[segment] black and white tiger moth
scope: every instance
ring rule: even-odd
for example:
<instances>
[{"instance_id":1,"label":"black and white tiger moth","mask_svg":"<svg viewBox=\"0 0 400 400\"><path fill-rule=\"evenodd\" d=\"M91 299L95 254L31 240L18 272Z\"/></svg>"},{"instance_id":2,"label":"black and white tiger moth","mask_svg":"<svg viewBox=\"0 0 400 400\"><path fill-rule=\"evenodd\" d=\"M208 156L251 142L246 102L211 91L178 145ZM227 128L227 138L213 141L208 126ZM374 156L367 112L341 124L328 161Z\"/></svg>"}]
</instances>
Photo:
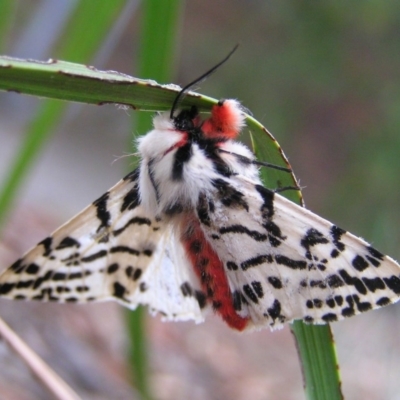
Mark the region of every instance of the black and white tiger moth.
<instances>
[{"instance_id":1,"label":"black and white tiger moth","mask_svg":"<svg viewBox=\"0 0 400 400\"><path fill-rule=\"evenodd\" d=\"M245 115L237 100L224 100L213 106L210 117L203 121L195 107L176 112L177 101L190 84L177 97L171 112L154 116L154 129L138 140L140 167L128 175L102 196L32 249L0 275L0 296L15 299L81 303L113 299L132 309L140 304L148 305L152 313L161 313L165 320L203 320L206 310L211 308L231 327L240 331L267 326L277 328L298 318L310 323L325 323L339 320L398 301L400 294L400 265L362 240L262 185L259 177L258 164L249 148L235 141L244 124Z\"/></svg>"}]
</instances>

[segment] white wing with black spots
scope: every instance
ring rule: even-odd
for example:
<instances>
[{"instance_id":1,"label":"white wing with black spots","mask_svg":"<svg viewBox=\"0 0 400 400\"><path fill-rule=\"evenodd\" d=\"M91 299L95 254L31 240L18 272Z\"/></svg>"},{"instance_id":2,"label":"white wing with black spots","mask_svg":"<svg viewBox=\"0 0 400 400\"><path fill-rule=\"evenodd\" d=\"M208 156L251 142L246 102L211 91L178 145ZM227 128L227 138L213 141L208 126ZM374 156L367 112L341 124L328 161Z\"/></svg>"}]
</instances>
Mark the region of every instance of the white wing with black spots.
<instances>
[{"instance_id":1,"label":"white wing with black spots","mask_svg":"<svg viewBox=\"0 0 400 400\"><path fill-rule=\"evenodd\" d=\"M239 175L217 181L208 202L202 202L202 208L197 210L204 232L224 264L232 293L235 308L242 317L249 317L255 327L267 325L276 328L287 322L297 319L315 323L324 323L338 320L397 301L400 294L400 267L394 260L380 253L363 240L341 229L313 213L287 200L283 197L263 187L257 182L252 182Z\"/></svg>"},{"instance_id":2,"label":"white wing with black spots","mask_svg":"<svg viewBox=\"0 0 400 400\"><path fill-rule=\"evenodd\" d=\"M6 298L63 302L88 302L114 299L130 308L135 308L139 304L147 304L153 313L159 312L167 319L192 319L203 321L201 306L204 306L204 295L196 286L179 240L175 239L172 228L163 223L161 219L147 216L139 203L137 181L139 172L135 171L119 182L110 190L44 240L18 260L0 276L0 295Z\"/></svg>"}]
</instances>

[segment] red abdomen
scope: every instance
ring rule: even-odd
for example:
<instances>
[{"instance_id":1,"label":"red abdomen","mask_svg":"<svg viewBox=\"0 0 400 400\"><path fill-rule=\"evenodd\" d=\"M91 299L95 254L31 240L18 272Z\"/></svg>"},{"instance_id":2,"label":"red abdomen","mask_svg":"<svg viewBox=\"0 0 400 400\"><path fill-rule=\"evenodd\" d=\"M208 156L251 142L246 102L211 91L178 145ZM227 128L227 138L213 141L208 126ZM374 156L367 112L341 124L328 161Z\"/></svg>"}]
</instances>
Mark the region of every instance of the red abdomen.
<instances>
[{"instance_id":1,"label":"red abdomen","mask_svg":"<svg viewBox=\"0 0 400 400\"><path fill-rule=\"evenodd\" d=\"M183 234L181 239L186 251L186 253L201 283L203 291L206 293L208 301L212 302L212 305L215 312L220 315L229 326L240 331L246 327L248 319L244 318L237 314L233 306L233 301L226 274L222 262L207 240L195 216L187 216L183 221L181 226Z\"/></svg>"}]
</instances>

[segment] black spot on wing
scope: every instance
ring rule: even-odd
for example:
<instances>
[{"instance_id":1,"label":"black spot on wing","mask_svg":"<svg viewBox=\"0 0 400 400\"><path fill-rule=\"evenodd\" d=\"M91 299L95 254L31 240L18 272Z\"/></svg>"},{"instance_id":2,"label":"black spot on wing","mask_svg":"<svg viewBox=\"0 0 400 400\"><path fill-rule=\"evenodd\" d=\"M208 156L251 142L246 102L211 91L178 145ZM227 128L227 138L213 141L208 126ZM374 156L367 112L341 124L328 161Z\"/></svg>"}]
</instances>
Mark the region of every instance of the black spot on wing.
<instances>
[{"instance_id":1,"label":"black spot on wing","mask_svg":"<svg viewBox=\"0 0 400 400\"><path fill-rule=\"evenodd\" d=\"M54 271L50 270L46 272L45 275L38 277L35 281L33 286L33 290L35 290L41 286L42 284L50 279L51 279L53 272Z\"/></svg>"},{"instance_id":2,"label":"black spot on wing","mask_svg":"<svg viewBox=\"0 0 400 400\"><path fill-rule=\"evenodd\" d=\"M354 277L350 276L346 270L342 269L338 271L340 276L347 285L353 285L358 292L363 295L367 294L367 289L360 279L358 277Z\"/></svg>"},{"instance_id":3,"label":"black spot on wing","mask_svg":"<svg viewBox=\"0 0 400 400\"><path fill-rule=\"evenodd\" d=\"M31 275L35 275L39 272L40 268L37 264L33 263L32 263L28 265L24 271L26 273Z\"/></svg>"},{"instance_id":4,"label":"black spot on wing","mask_svg":"<svg viewBox=\"0 0 400 400\"><path fill-rule=\"evenodd\" d=\"M121 228L114 230L113 233L114 236L117 236L124 232L130 225L146 225L151 226L151 220L147 218L139 217L133 217Z\"/></svg>"},{"instance_id":5,"label":"black spot on wing","mask_svg":"<svg viewBox=\"0 0 400 400\"><path fill-rule=\"evenodd\" d=\"M283 286L282 283L281 279L277 277L270 276L269 278L268 276L268 282L276 289L282 289Z\"/></svg>"},{"instance_id":6,"label":"black spot on wing","mask_svg":"<svg viewBox=\"0 0 400 400\"><path fill-rule=\"evenodd\" d=\"M345 317L350 317L354 315L355 315L354 302L353 296L346 296L346 298L345 299L348 305L348 307L343 308L342 311L342 316Z\"/></svg>"},{"instance_id":7,"label":"black spot on wing","mask_svg":"<svg viewBox=\"0 0 400 400\"><path fill-rule=\"evenodd\" d=\"M14 283L9 283L5 282L5 283L0 284L0 294L2 295L6 295L8 294L14 289L15 285Z\"/></svg>"},{"instance_id":8,"label":"black spot on wing","mask_svg":"<svg viewBox=\"0 0 400 400\"><path fill-rule=\"evenodd\" d=\"M364 284L365 284L369 291L375 292L377 290L382 290L386 288L386 286L384 282L381 278L377 277L375 278L371 278L363 277L362 280Z\"/></svg>"},{"instance_id":9,"label":"black spot on wing","mask_svg":"<svg viewBox=\"0 0 400 400\"><path fill-rule=\"evenodd\" d=\"M232 295L233 301L233 306L236 311L241 311L242 309L242 294L240 291L236 290L235 290Z\"/></svg>"},{"instance_id":10,"label":"black spot on wing","mask_svg":"<svg viewBox=\"0 0 400 400\"><path fill-rule=\"evenodd\" d=\"M378 267L379 267L381 263L376 259L369 255L366 255L365 257L373 266Z\"/></svg>"},{"instance_id":11,"label":"black spot on wing","mask_svg":"<svg viewBox=\"0 0 400 400\"><path fill-rule=\"evenodd\" d=\"M380 252L371 246L368 246L367 249L371 256L378 260L382 261L384 259L384 255Z\"/></svg>"},{"instance_id":12,"label":"black spot on wing","mask_svg":"<svg viewBox=\"0 0 400 400\"><path fill-rule=\"evenodd\" d=\"M64 237L61 242L57 245L56 250L60 250L66 248L75 247L79 248L80 246L80 242L75 239L71 237Z\"/></svg>"},{"instance_id":13,"label":"black spot on wing","mask_svg":"<svg viewBox=\"0 0 400 400\"><path fill-rule=\"evenodd\" d=\"M317 230L313 228L310 228L305 234L301 240L301 246L305 248L308 251L310 251L310 248L318 244L324 244L329 243L329 241L322 233Z\"/></svg>"},{"instance_id":14,"label":"black spot on wing","mask_svg":"<svg viewBox=\"0 0 400 400\"><path fill-rule=\"evenodd\" d=\"M338 306L342 306L343 302L344 301L342 296L341 295L338 295L334 296L334 299L336 303Z\"/></svg>"},{"instance_id":15,"label":"black spot on wing","mask_svg":"<svg viewBox=\"0 0 400 400\"><path fill-rule=\"evenodd\" d=\"M352 296L354 300L354 301L359 312L364 312L370 310L372 307L371 303L367 302L364 302L360 301L360 299L358 295L354 295Z\"/></svg>"},{"instance_id":16,"label":"black spot on wing","mask_svg":"<svg viewBox=\"0 0 400 400\"><path fill-rule=\"evenodd\" d=\"M226 265L228 270L234 271L238 270L238 266L235 262L229 261L228 261Z\"/></svg>"},{"instance_id":17,"label":"black spot on wing","mask_svg":"<svg viewBox=\"0 0 400 400\"><path fill-rule=\"evenodd\" d=\"M143 254L148 257L151 257L153 253L153 250L151 249L146 249L142 251Z\"/></svg>"},{"instance_id":18,"label":"black spot on wing","mask_svg":"<svg viewBox=\"0 0 400 400\"><path fill-rule=\"evenodd\" d=\"M212 181L213 186L217 189L217 195L219 199L226 207L235 208L242 208L248 211L249 209L247 202L245 201L243 193L240 192L223 179L216 179Z\"/></svg>"},{"instance_id":19,"label":"black spot on wing","mask_svg":"<svg viewBox=\"0 0 400 400\"><path fill-rule=\"evenodd\" d=\"M97 230L98 232L103 228L107 228L110 224L110 219L111 217L109 212L107 209L107 204L109 197L109 192L107 192L99 198L95 201L94 200L93 205L96 209L96 215L99 220L100 220L100 224Z\"/></svg>"},{"instance_id":20,"label":"black spot on wing","mask_svg":"<svg viewBox=\"0 0 400 400\"><path fill-rule=\"evenodd\" d=\"M319 299L310 299L306 301L306 307L310 309L317 308L321 308L322 304L321 300Z\"/></svg>"},{"instance_id":21,"label":"black spot on wing","mask_svg":"<svg viewBox=\"0 0 400 400\"><path fill-rule=\"evenodd\" d=\"M205 194L201 193L199 196L197 207L197 215L200 221L203 225L210 226L210 217L209 215L210 207L209 203Z\"/></svg>"},{"instance_id":22,"label":"black spot on wing","mask_svg":"<svg viewBox=\"0 0 400 400\"><path fill-rule=\"evenodd\" d=\"M268 239L272 247L278 247L287 237L282 235L281 228L280 230L279 226L272 221L268 221L262 225L267 231L268 233Z\"/></svg>"},{"instance_id":23,"label":"black spot on wing","mask_svg":"<svg viewBox=\"0 0 400 400\"><path fill-rule=\"evenodd\" d=\"M251 267L255 267L264 263L272 263L273 259L271 255L270 254L266 254L264 255L260 255L247 260L241 263L241 267L243 271L244 271Z\"/></svg>"},{"instance_id":24,"label":"black spot on wing","mask_svg":"<svg viewBox=\"0 0 400 400\"><path fill-rule=\"evenodd\" d=\"M330 256L332 257L330 258L337 258L340 254L340 253L337 249L333 249L331 252Z\"/></svg>"},{"instance_id":25,"label":"black spot on wing","mask_svg":"<svg viewBox=\"0 0 400 400\"><path fill-rule=\"evenodd\" d=\"M389 288L390 289L396 294L399 295L400 293L400 280L396 275L395 277L394 275L389 278L383 278L384 281Z\"/></svg>"},{"instance_id":26,"label":"black spot on wing","mask_svg":"<svg viewBox=\"0 0 400 400\"><path fill-rule=\"evenodd\" d=\"M322 289L326 289L327 287L327 283L323 280L310 280L309 286L312 288L316 287Z\"/></svg>"},{"instance_id":27,"label":"black spot on wing","mask_svg":"<svg viewBox=\"0 0 400 400\"><path fill-rule=\"evenodd\" d=\"M257 281L252 281L251 284L252 288L256 294L259 299L260 297L260 299L264 297L264 294L261 282Z\"/></svg>"},{"instance_id":28,"label":"black spot on wing","mask_svg":"<svg viewBox=\"0 0 400 400\"><path fill-rule=\"evenodd\" d=\"M261 196L263 200L263 205L261 206L261 210L263 219L267 219L267 220L272 218L274 214L274 196L275 196L274 192L266 188L261 185L255 185L255 188L257 191Z\"/></svg>"},{"instance_id":29,"label":"black spot on wing","mask_svg":"<svg viewBox=\"0 0 400 400\"><path fill-rule=\"evenodd\" d=\"M368 262L361 256L360 255L356 255L352 261L352 264L353 266L356 270L361 272L368 268L369 266Z\"/></svg>"},{"instance_id":30,"label":"black spot on wing","mask_svg":"<svg viewBox=\"0 0 400 400\"><path fill-rule=\"evenodd\" d=\"M139 290L142 292L144 292L148 290L148 287L146 283L145 282L141 282L139 286Z\"/></svg>"},{"instance_id":31,"label":"black spot on wing","mask_svg":"<svg viewBox=\"0 0 400 400\"><path fill-rule=\"evenodd\" d=\"M325 301L328 306L328 307L333 308L336 306L335 300L333 298L329 298Z\"/></svg>"},{"instance_id":32,"label":"black spot on wing","mask_svg":"<svg viewBox=\"0 0 400 400\"><path fill-rule=\"evenodd\" d=\"M67 280L65 279L72 280L77 279L81 279L86 276L88 276L92 273L89 271L85 271L83 272L79 272L67 274L59 272L57 272L53 274L48 278L51 279L54 281Z\"/></svg>"},{"instance_id":33,"label":"black spot on wing","mask_svg":"<svg viewBox=\"0 0 400 400\"><path fill-rule=\"evenodd\" d=\"M243 291L246 296L253 302L257 304L258 302L258 297L256 293L255 293L253 289L249 284L245 284L244 286L243 284Z\"/></svg>"},{"instance_id":34,"label":"black spot on wing","mask_svg":"<svg viewBox=\"0 0 400 400\"><path fill-rule=\"evenodd\" d=\"M64 300L69 303L74 303L78 302L78 298L74 297L69 297Z\"/></svg>"},{"instance_id":35,"label":"black spot on wing","mask_svg":"<svg viewBox=\"0 0 400 400\"><path fill-rule=\"evenodd\" d=\"M128 181L134 182L138 181L140 172L140 168L136 168L136 169L127 174L123 179L124 181L126 180L130 180Z\"/></svg>"},{"instance_id":36,"label":"black spot on wing","mask_svg":"<svg viewBox=\"0 0 400 400\"><path fill-rule=\"evenodd\" d=\"M332 238L332 240L335 246L339 251L343 251L345 249L345 245L340 241L342 236L347 233L346 232L346 231L339 227L335 225L332 225L330 230L330 234Z\"/></svg>"},{"instance_id":37,"label":"black spot on wing","mask_svg":"<svg viewBox=\"0 0 400 400\"><path fill-rule=\"evenodd\" d=\"M34 280L32 279L29 280L19 281L18 282L16 285L17 290L18 289L27 288L31 287L34 283Z\"/></svg>"},{"instance_id":38,"label":"black spot on wing","mask_svg":"<svg viewBox=\"0 0 400 400\"><path fill-rule=\"evenodd\" d=\"M180 287L182 293L184 297L189 297L193 295L193 291L191 286L189 282L184 282Z\"/></svg>"},{"instance_id":39,"label":"black spot on wing","mask_svg":"<svg viewBox=\"0 0 400 400\"><path fill-rule=\"evenodd\" d=\"M355 313L355 306L356 306L359 312L364 312L370 310L372 307L371 303L367 302L361 302L359 296L357 295L350 295L345 297L345 299L348 305L348 307L342 309L342 315L345 317L349 317L354 315Z\"/></svg>"},{"instance_id":40,"label":"black spot on wing","mask_svg":"<svg viewBox=\"0 0 400 400\"><path fill-rule=\"evenodd\" d=\"M125 272L126 276L129 278L131 278L134 271L134 268L130 265L126 267Z\"/></svg>"},{"instance_id":41,"label":"black spot on wing","mask_svg":"<svg viewBox=\"0 0 400 400\"><path fill-rule=\"evenodd\" d=\"M373 246L369 246L365 248L367 250L369 254L368 253L365 257L374 267L378 267L381 265L381 261L383 261L384 257L384 255L377 250L372 247Z\"/></svg>"},{"instance_id":42,"label":"black spot on wing","mask_svg":"<svg viewBox=\"0 0 400 400\"><path fill-rule=\"evenodd\" d=\"M128 254L137 256L141 253L139 251L130 247L121 245L119 246L115 246L110 248L110 253L128 253Z\"/></svg>"},{"instance_id":43,"label":"black spot on wing","mask_svg":"<svg viewBox=\"0 0 400 400\"><path fill-rule=\"evenodd\" d=\"M206 308L205 307L207 303L207 298L205 294L202 291L196 290L194 294L197 301L199 305L200 309Z\"/></svg>"},{"instance_id":44,"label":"black spot on wing","mask_svg":"<svg viewBox=\"0 0 400 400\"><path fill-rule=\"evenodd\" d=\"M52 248L51 249L53 240L52 237L47 237L38 244L43 246L45 250L43 254L43 256L47 257L51 254Z\"/></svg>"},{"instance_id":45,"label":"black spot on wing","mask_svg":"<svg viewBox=\"0 0 400 400\"><path fill-rule=\"evenodd\" d=\"M105 250L101 250L97 252L87 256L81 258L81 261L84 262L92 262L98 259L106 256L107 255L107 251Z\"/></svg>"},{"instance_id":46,"label":"black spot on wing","mask_svg":"<svg viewBox=\"0 0 400 400\"><path fill-rule=\"evenodd\" d=\"M114 282L113 287L113 296L117 298L124 299L125 293L127 292L125 286L124 286L118 282Z\"/></svg>"},{"instance_id":47,"label":"black spot on wing","mask_svg":"<svg viewBox=\"0 0 400 400\"><path fill-rule=\"evenodd\" d=\"M132 210L139 206L140 202L140 201L137 184L135 184L126 194L123 199L120 211L123 212L126 210Z\"/></svg>"},{"instance_id":48,"label":"black spot on wing","mask_svg":"<svg viewBox=\"0 0 400 400\"><path fill-rule=\"evenodd\" d=\"M107 267L107 273L110 274L114 273L119 269L119 265L118 263L114 263L112 264Z\"/></svg>"},{"instance_id":49,"label":"black spot on wing","mask_svg":"<svg viewBox=\"0 0 400 400\"><path fill-rule=\"evenodd\" d=\"M23 264L23 259L19 259L13 263L10 267L10 268L14 273L19 274L23 272L26 266L27 265Z\"/></svg>"},{"instance_id":50,"label":"black spot on wing","mask_svg":"<svg viewBox=\"0 0 400 400\"><path fill-rule=\"evenodd\" d=\"M286 266L292 269L295 269L302 270L307 268L307 264L308 263L303 260L294 260L290 258L283 255L275 255L275 260L278 264Z\"/></svg>"},{"instance_id":51,"label":"black spot on wing","mask_svg":"<svg viewBox=\"0 0 400 400\"><path fill-rule=\"evenodd\" d=\"M376 301L376 305L380 306L384 306L390 304L391 302L392 301L388 298L386 297L382 297Z\"/></svg>"},{"instance_id":52,"label":"black spot on wing","mask_svg":"<svg viewBox=\"0 0 400 400\"><path fill-rule=\"evenodd\" d=\"M132 278L135 282L136 281L142 276L142 269L140 268L136 268L133 274Z\"/></svg>"},{"instance_id":53,"label":"black spot on wing","mask_svg":"<svg viewBox=\"0 0 400 400\"><path fill-rule=\"evenodd\" d=\"M67 293L71 292L71 289L63 286L57 286L56 288L56 292L60 294L61 293Z\"/></svg>"},{"instance_id":54,"label":"black spot on wing","mask_svg":"<svg viewBox=\"0 0 400 400\"><path fill-rule=\"evenodd\" d=\"M245 234L247 235L256 241L260 242L265 241L267 240L267 236L264 234L260 232L248 229L248 228L242 225L236 224L237 225L233 225L225 227L220 228L219 231L220 234L234 233L239 234Z\"/></svg>"},{"instance_id":55,"label":"black spot on wing","mask_svg":"<svg viewBox=\"0 0 400 400\"><path fill-rule=\"evenodd\" d=\"M338 318L336 314L332 313L327 313L323 315L322 315L321 319L325 321L326 322L332 322L337 321Z\"/></svg>"},{"instance_id":56,"label":"black spot on wing","mask_svg":"<svg viewBox=\"0 0 400 400\"><path fill-rule=\"evenodd\" d=\"M281 303L276 299L275 298L274 302L271 307L267 310L269 315L274 321L278 319L280 322L284 322L286 318L281 313Z\"/></svg>"}]
</instances>

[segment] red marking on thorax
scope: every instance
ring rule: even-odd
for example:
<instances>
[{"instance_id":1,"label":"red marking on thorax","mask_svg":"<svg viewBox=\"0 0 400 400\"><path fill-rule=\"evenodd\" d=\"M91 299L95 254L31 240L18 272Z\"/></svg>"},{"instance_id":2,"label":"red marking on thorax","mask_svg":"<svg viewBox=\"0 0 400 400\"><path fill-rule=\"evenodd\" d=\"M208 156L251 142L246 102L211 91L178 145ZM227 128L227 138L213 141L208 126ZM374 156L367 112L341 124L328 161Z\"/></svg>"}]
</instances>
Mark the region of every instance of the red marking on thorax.
<instances>
[{"instance_id":1,"label":"red marking on thorax","mask_svg":"<svg viewBox=\"0 0 400 400\"><path fill-rule=\"evenodd\" d=\"M209 119L205 120L202 126L202 130L205 136L209 138L215 138L222 137L226 139L235 139L239 134L241 127L240 109L236 106L237 105L228 99L217 104L212 107L211 116Z\"/></svg>"},{"instance_id":2,"label":"red marking on thorax","mask_svg":"<svg viewBox=\"0 0 400 400\"><path fill-rule=\"evenodd\" d=\"M182 138L175 144L166 150L163 154L163 156L167 155L168 153L177 148L184 146L188 141L188 133L186 132L181 132L182 134Z\"/></svg>"},{"instance_id":3,"label":"red marking on thorax","mask_svg":"<svg viewBox=\"0 0 400 400\"><path fill-rule=\"evenodd\" d=\"M223 264L205 237L198 221L194 216L189 216L183 219L181 227L183 232L182 239L187 255L201 283L203 291L206 293L207 297L212 303L215 312L220 315L227 324L232 328L242 331L247 325L248 319L242 317L234 310L232 296Z\"/></svg>"}]
</instances>

